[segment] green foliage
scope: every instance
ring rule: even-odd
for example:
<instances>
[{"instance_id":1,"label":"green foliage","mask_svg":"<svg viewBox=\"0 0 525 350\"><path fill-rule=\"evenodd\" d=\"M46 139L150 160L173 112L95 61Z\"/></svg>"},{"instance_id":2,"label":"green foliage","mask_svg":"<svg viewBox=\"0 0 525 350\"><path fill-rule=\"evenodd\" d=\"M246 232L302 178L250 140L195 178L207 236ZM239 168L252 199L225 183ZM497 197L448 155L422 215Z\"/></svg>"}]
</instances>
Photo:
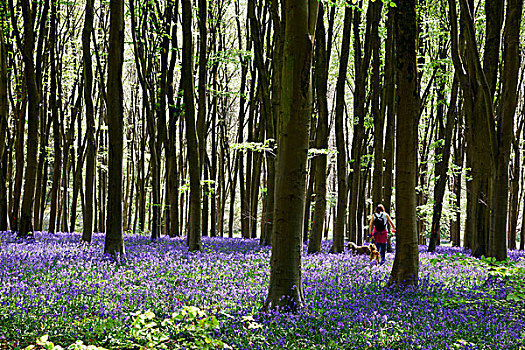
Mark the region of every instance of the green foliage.
<instances>
[{"instance_id":1,"label":"green foliage","mask_svg":"<svg viewBox=\"0 0 525 350\"><path fill-rule=\"evenodd\" d=\"M264 143L260 142L252 142L234 143L230 145L230 148L234 150L239 150L244 152L248 151L253 152L272 152L276 149L275 140L273 139L267 139Z\"/></svg>"},{"instance_id":2,"label":"green foliage","mask_svg":"<svg viewBox=\"0 0 525 350\"><path fill-rule=\"evenodd\" d=\"M179 312L164 320L158 320L155 314L150 310L143 312L136 312L132 314L133 318L129 333L124 333L122 339L114 339L113 343L125 348L137 348L142 350L153 349L201 349L205 350L218 349L232 349L229 345L219 340L214 338L214 332L219 329L219 322L215 316L208 316L205 311L193 306L184 306ZM36 340L36 345L29 345L24 350L40 349L53 350L63 350L64 348L51 342L47 333ZM106 350L105 348L93 345L85 345L82 340L78 340L65 349L70 350ZM252 319L242 320L248 324L249 329L256 329L261 326Z\"/></svg>"},{"instance_id":3,"label":"green foliage","mask_svg":"<svg viewBox=\"0 0 525 350\"><path fill-rule=\"evenodd\" d=\"M313 158L317 156L324 155L332 155L337 154L337 151L336 150L324 149L310 148L308 151L308 158Z\"/></svg>"},{"instance_id":4,"label":"green foliage","mask_svg":"<svg viewBox=\"0 0 525 350\"><path fill-rule=\"evenodd\" d=\"M49 335L44 335L36 340L36 345L31 345L27 346L24 350L31 350L33 349L41 348L48 350L63 350L64 348L59 345L55 345L53 342L49 341ZM81 341L79 340L67 347L67 350L108 350L104 348L92 345L86 345Z\"/></svg>"},{"instance_id":5,"label":"green foliage","mask_svg":"<svg viewBox=\"0 0 525 350\"><path fill-rule=\"evenodd\" d=\"M220 340L213 338L213 332L219 328L219 323L215 316L209 316L202 310L193 306L184 306L180 312L173 314L171 318L166 319L159 322L156 318L155 314L149 310L144 313L133 313L134 319L132 325L131 335L133 339L134 345L140 345L141 349L164 349L168 347L171 349L231 349L231 347Z\"/></svg>"}]
</instances>

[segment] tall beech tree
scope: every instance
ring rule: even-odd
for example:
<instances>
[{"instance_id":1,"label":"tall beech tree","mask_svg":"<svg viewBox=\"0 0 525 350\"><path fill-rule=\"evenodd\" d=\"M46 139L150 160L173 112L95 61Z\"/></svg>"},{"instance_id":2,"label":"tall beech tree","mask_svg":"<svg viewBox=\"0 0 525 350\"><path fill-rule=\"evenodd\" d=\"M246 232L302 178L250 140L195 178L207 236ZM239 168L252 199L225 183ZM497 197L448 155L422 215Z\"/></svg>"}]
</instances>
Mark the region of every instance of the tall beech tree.
<instances>
[{"instance_id":1,"label":"tall beech tree","mask_svg":"<svg viewBox=\"0 0 525 350\"><path fill-rule=\"evenodd\" d=\"M199 148L196 129L195 112L194 92L195 86L193 72L193 50L192 27L192 5L190 0L182 0L182 23L183 35L181 84L183 88L185 124L190 183L189 208L189 213L187 235L188 250L195 251L201 250L201 186L200 182L201 174Z\"/></svg>"},{"instance_id":2,"label":"tall beech tree","mask_svg":"<svg viewBox=\"0 0 525 350\"><path fill-rule=\"evenodd\" d=\"M283 13L285 25L281 99L281 112L279 140L279 150L277 162L275 196L276 200L272 249L270 283L266 308L282 307L295 309L304 303L302 283L302 238L306 177L306 165L308 149L311 114L311 71L316 22L319 4L317 0L307 0L295 1L285 0Z\"/></svg>"},{"instance_id":3,"label":"tall beech tree","mask_svg":"<svg viewBox=\"0 0 525 350\"><path fill-rule=\"evenodd\" d=\"M507 5L503 49L502 90L500 114L497 118L498 124L497 131L497 152L495 158L495 167L494 190L492 206L492 220L489 238L489 255L501 261L507 259L507 219L509 204L509 178L508 174L511 149L511 143L514 133L514 123L517 100L517 95L520 59L520 31L522 18L523 0L508 0Z\"/></svg>"},{"instance_id":4,"label":"tall beech tree","mask_svg":"<svg viewBox=\"0 0 525 350\"><path fill-rule=\"evenodd\" d=\"M416 198L415 187L417 163L418 127L418 118L420 106L420 98L418 86L418 76L416 54L417 31L416 26L416 0L398 0L395 16L397 72L397 85L396 94L398 122L396 140L396 210L397 232L395 257L388 285L418 285L418 279L419 259L416 220Z\"/></svg>"},{"instance_id":5,"label":"tall beech tree","mask_svg":"<svg viewBox=\"0 0 525 350\"><path fill-rule=\"evenodd\" d=\"M344 133L344 119L346 76L347 76L350 47L350 34L353 10L348 4L345 8L344 15L343 33L338 77L336 85L335 102L335 130L337 154L336 163L337 161L337 198L336 213L333 237L333 244L331 248L331 252L336 253L340 253L344 251L345 224L348 193L347 192L347 156Z\"/></svg>"},{"instance_id":6,"label":"tall beech tree","mask_svg":"<svg viewBox=\"0 0 525 350\"><path fill-rule=\"evenodd\" d=\"M441 234L441 224L440 224L443 207L443 198L445 194L447 179L447 175L449 167L450 151L453 131L455 124L455 117L458 92L458 84L457 79L454 79L448 110L446 114L446 124L443 124L443 112L444 96L438 92L438 109L437 122L439 126L439 139L444 141L442 145L436 149L437 161L435 168L435 174L437 178L434 189L434 200L431 230L431 234L428 251L433 252L438 244L440 246ZM440 84L438 88L442 91L444 84Z\"/></svg>"},{"instance_id":7,"label":"tall beech tree","mask_svg":"<svg viewBox=\"0 0 525 350\"><path fill-rule=\"evenodd\" d=\"M331 48L331 42L335 12L335 7L331 8L329 19L328 37L327 39L324 21L325 7L320 3L319 7L318 20L316 30L315 55L315 89L317 98L318 118L314 145L316 149L323 150L328 149L329 125L328 96L327 88L329 63ZM326 213L327 173L328 154L321 153L313 159L312 169L314 169L315 187L315 202L312 226L308 248L308 253L320 252Z\"/></svg>"},{"instance_id":8,"label":"tall beech tree","mask_svg":"<svg viewBox=\"0 0 525 350\"><path fill-rule=\"evenodd\" d=\"M53 126L53 144L54 156L53 175L51 191L51 198L48 231L54 233L57 229L57 214L59 195L59 190L61 178L62 156L62 137L61 128L63 125L59 114L59 99L57 99L58 90L57 85L58 76L57 75L57 66L55 42L57 27L57 7L56 2L53 2L51 10L50 21L51 19L50 28L50 91L49 106L51 110L51 115ZM84 218L85 222L88 219Z\"/></svg>"},{"instance_id":9,"label":"tall beech tree","mask_svg":"<svg viewBox=\"0 0 525 350\"><path fill-rule=\"evenodd\" d=\"M85 190L85 195L83 217L83 230L82 239L87 242L91 242L93 230L94 191L94 187L96 159L95 130L94 109L92 96L93 82L91 47L91 37L93 29L94 11L93 4L93 0L86 0L85 13L85 20L82 35L83 66L84 82L84 98L86 122L87 126L86 135L87 140L86 161Z\"/></svg>"},{"instance_id":10,"label":"tall beech tree","mask_svg":"<svg viewBox=\"0 0 525 350\"><path fill-rule=\"evenodd\" d=\"M385 132L385 140L383 152L384 161L383 182L383 203L387 212L391 213L393 212L391 204L392 203L393 181L394 159L395 120L395 90L396 86L395 81L395 43L394 39L395 31L394 24L395 7L389 7L386 24L387 30L387 38L385 44L385 63L384 86L381 111L382 114L386 114L384 118L386 123ZM387 244L387 251L392 253L391 237L393 236L389 234Z\"/></svg>"},{"instance_id":11,"label":"tall beech tree","mask_svg":"<svg viewBox=\"0 0 525 350\"><path fill-rule=\"evenodd\" d=\"M8 154L7 145L8 139L7 135L8 129L8 114L9 110L8 91L7 49L3 32L4 23L3 14L0 14L0 98L0 230L4 231L8 231L8 219L7 192L7 166Z\"/></svg>"},{"instance_id":12,"label":"tall beech tree","mask_svg":"<svg viewBox=\"0 0 525 350\"><path fill-rule=\"evenodd\" d=\"M107 105L108 114L107 118L108 124L108 184L107 214L106 225L106 235L104 252L112 255L123 254L124 250L122 221L123 149L123 121L124 121L122 76L124 56L124 0L110 0L110 22L108 64Z\"/></svg>"},{"instance_id":13,"label":"tall beech tree","mask_svg":"<svg viewBox=\"0 0 525 350\"><path fill-rule=\"evenodd\" d=\"M22 51L22 55L24 63L25 79L28 97L27 132L27 154L22 206L20 217L20 228L18 234L19 237L25 237L33 233L33 215L37 168L38 135L40 118L40 92L37 84L34 54L35 43L34 32L34 13L37 9L36 5L32 8L29 0L22 0L21 3L24 22L24 42Z\"/></svg>"}]
</instances>

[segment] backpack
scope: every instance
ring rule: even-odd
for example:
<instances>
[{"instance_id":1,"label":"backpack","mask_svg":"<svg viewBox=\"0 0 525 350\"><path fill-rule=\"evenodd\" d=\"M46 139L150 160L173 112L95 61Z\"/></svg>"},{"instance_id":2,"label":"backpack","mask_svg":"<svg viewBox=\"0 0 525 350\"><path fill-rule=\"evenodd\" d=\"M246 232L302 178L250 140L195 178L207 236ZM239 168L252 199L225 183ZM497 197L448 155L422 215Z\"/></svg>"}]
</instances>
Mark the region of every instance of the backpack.
<instances>
[{"instance_id":1,"label":"backpack","mask_svg":"<svg viewBox=\"0 0 525 350\"><path fill-rule=\"evenodd\" d=\"M375 230L378 232L381 232L385 230L386 228L387 223L387 219L384 213L379 213L381 214L374 213L374 222L373 220Z\"/></svg>"}]
</instances>

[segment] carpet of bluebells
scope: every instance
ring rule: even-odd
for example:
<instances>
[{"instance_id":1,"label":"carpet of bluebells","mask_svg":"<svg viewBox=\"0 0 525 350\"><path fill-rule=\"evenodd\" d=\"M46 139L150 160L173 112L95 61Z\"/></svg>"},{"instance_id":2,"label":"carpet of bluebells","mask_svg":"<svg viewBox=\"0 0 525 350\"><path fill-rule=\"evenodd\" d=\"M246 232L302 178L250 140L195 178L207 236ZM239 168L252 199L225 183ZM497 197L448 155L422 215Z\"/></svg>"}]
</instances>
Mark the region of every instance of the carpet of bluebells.
<instances>
[{"instance_id":1,"label":"carpet of bluebells","mask_svg":"<svg viewBox=\"0 0 525 350\"><path fill-rule=\"evenodd\" d=\"M188 253L183 238L163 238L155 242L142 235L125 236L126 256L117 262L102 254L104 235L95 235L92 245L82 244L78 233L49 234L37 232L33 240L17 240L14 234L3 231L0 235L0 348L21 348L45 334L57 344L67 346L78 340L108 348L116 348L118 338L129 332L133 312L151 310L157 315L168 317L185 305L197 306L216 317L220 325L214 336L237 349L525 349L525 251L509 251L509 260L503 264L492 264L487 260L473 258L461 248L441 247L433 254L426 253L426 247L420 246L420 280L418 288L406 290L385 288L395 255L387 253L387 263L381 266L371 265L367 257L327 253L331 242L323 242L323 253L304 256L303 265L304 291L307 305L296 313L261 312L269 282L269 266L270 248L259 246L256 240L204 238L202 253Z\"/></svg>"}]
</instances>

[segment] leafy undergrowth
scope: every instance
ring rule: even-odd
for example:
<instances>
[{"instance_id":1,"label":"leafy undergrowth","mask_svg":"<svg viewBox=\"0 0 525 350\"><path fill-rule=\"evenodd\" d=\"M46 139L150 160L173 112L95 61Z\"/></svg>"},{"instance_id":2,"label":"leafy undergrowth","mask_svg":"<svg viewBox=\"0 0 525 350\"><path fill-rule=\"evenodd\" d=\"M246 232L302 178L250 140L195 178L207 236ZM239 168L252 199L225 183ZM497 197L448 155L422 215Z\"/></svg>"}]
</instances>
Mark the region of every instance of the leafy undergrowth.
<instances>
[{"instance_id":1,"label":"leafy undergrowth","mask_svg":"<svg viewBox=\"0 0 525 350\"><path fill-rule=\"evenodd\" d=\"M416 290L385 289L394 254L387 254L387 263L382 266L370 265L368 259L347 254L328 254L329 242L323 243L323 253L304 256L304 289L307 305L296 314L259 312L267 294L270 248L260 248L256 240L226 239L203 239L203 253L187 253L183 238L164 238L152 243L147 236L126 235L126 256L117 263L102 254L103 235L95 235L93 245L80 244L80 235L75 233L52 234L37 233L34 240L17 240L12 233L2 232L0 239L0 348L24 348L44 341L64 347L93 345L109 349L158 348L201 348L276 349L519 349L525 345L525 252L509 251L510 259L502 264L489 259L475 259L462 249L439 247L436 254L427 254L422 246L420 253L420 283ZM196 316L187 324L188 313Z\"/></svg>"}]
</instances>

